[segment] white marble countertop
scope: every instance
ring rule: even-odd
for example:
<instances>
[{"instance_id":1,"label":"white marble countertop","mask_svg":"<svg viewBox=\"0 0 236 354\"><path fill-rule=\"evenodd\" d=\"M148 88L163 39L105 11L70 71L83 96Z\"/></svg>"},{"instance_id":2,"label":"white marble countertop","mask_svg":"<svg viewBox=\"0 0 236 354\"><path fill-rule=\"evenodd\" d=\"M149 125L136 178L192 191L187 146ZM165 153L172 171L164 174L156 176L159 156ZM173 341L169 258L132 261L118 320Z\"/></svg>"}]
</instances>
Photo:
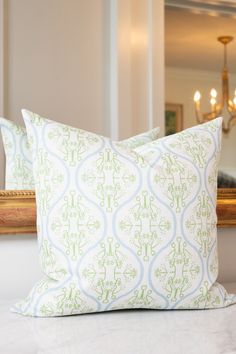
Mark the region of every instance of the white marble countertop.
<instances>
[{"instance_id":1,"label":"white marble countertop","mask_svg":"<svg viewBox=\"0 0 236 354\"><path fill-rule=\"evenodd\" d=\"M236 353L236 305L224 309L191 311L120 311L96 314L55 318L30 318L8 312L9 308L14 301L0 303L0 354L26 354L30 353L63 354L160 354L219 354L231 354ZM227 287L232 292L236 290L236 284Z\"/></svg>"}]
</instances>

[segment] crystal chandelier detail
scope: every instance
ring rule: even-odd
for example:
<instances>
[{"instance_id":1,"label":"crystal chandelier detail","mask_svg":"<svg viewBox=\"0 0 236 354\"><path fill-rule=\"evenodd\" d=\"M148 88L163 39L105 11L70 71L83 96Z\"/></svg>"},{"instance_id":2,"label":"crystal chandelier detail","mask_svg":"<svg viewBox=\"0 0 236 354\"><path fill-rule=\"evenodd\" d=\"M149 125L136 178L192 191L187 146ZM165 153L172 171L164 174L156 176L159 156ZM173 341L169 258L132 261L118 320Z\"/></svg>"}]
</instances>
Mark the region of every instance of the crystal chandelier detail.
<instances>
[{"instance_id":1,"label":"crystal chandelier detail","mask_svg":"<svg viewBox=\"0 0 236 354\"><path fill-rule=\"evenodd\" d=\"M224 110L228 112L229 116L228 121L224 118L222 127L223 133L228 134L231 129L236 123L236 91L235 89L233 101L229 98L229 72L227 66L227 44L233 40L233 36L222 36L217 38L218 41L224 45L224 64L221 76L222 80L222 96L220 100L217 100L217 91L213 88L211 89L210 96L211 111L206 113L201 113L200 106L201 95L199 91L196 91L194 95L194 102L197 122L202 123L206 122L223 115Z\"/></svg>"}]
</instances>

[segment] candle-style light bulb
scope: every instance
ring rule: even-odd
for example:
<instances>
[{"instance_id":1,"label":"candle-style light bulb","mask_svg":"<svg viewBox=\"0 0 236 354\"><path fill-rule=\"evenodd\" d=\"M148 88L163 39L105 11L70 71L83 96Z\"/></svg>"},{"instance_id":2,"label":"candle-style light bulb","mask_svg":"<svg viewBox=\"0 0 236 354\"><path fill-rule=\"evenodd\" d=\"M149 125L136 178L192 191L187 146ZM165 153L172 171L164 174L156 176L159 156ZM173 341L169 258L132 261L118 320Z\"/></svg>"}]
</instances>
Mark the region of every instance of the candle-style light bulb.
<instances>
[{"instance_id":1,"label":"candle-style light bulb","mask_svg":"<svg viewBox=\"0 0 236 354\"><path fill-rule=\"evenodd\" d=\"M216 103L216 99L213 97L211 97L210 102L212 106L213 104L213 107Z\"/></svg>"},{"instance_id":2,"label":"candle-style light bulb","mask_svg":"<svg viewBox=\"0 0 236 354\"><path fill-rule=\"evenodd\" d=\"M199 103L201 98L201 95L199 91L196 91L194 95L194 102L198 103L197 102Z\"/></svg>"},{"instance_id":3,"label":"candle-style light bulb","mask_svg":"<svg viewBox=\"0 0 236 354\"><path fill-rule=\"evenodd\" d=\"M210 93L211 97L211 98L215 98L216 100L217 95L217 91L213 88L212 88Z\"/></svg>"},{"instance_id":4,"label":"candle-style light bulb","mask_svg":"<svg viewBox=\"0 0 236 354\"><path fill-rule=\"evenodd\" d=\"M233 102L236 107L236 89L234 92L234 95Z\"/></svg>"},{"instance_id":5,"label":"candle-style light bulb","mask_svg":"<svg viewBox=\"0 0 236 354\"><path fill-rule=\"evenodd\" d=\"M210 97L211 95L210 101L212 113L216 108L216 102L217 92L213 87L210 92Z\"/></svg>"}]
</instances>

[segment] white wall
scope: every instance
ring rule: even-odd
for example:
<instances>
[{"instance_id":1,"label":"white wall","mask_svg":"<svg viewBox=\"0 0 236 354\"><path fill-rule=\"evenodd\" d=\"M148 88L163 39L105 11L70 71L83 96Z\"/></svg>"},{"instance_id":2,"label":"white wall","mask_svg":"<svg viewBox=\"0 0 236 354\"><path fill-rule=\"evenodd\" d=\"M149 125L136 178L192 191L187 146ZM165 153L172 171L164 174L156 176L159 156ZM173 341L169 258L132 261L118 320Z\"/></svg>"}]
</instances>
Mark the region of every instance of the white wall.
<instances>
[{"instance_id":1,"label":"white wall","mask_svg":"<svg viewBox=\"0 0 236 354\"><path fill-rule=\"evenodd\" d=\"M38 279L39 281L42 276L39 264L37 240L35 235L8 235L4 236L0 235L0 300L9 299L17 299L25 297Z\"/></svg>"},{"instance_id":2,"label":"white wall","mask_svg":"<svg viewBox=\"0 0 236 354\"><path fill-rule=\"evenodd\" d=\"M102 0L49 0L8 0L7 19L7 30L6 37L8 50L7 57L7 84L5 113L9 119L22 123L20 109L24 107L63 122L100 133L105 133L104 116L106 101L105 83L104 81L106 66L105 46L104 42L106 38L106 2Z\"/></svg>"}]
</instances>

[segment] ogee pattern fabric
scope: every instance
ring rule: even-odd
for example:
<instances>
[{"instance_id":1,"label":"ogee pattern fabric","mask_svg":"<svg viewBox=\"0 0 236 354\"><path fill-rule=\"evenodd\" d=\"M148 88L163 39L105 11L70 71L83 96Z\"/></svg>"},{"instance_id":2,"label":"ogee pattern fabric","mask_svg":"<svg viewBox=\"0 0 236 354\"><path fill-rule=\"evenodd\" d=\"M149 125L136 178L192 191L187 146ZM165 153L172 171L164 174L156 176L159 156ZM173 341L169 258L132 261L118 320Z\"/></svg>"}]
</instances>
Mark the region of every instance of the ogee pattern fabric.
<instances>
[{"instance_id":1,"label":"ogee pattern fabric","mask_svg":"<svg viewBox=\"0 0 236 354\"><path fill-rule=\"evenodd\" d=\"M32 158L27 138L26 129L4 118L0 118L0 124L6 160L5 188L9 190L34 190ZM146 132L129 138L119 142L120 146L126 146L130 148L135 148L152 141L158 138L159 130L159 126Z\"/></svg>"},{"instance_id":2,"label":"ogee pattern fabric","mask_svg":"<svg viewBox=\"0 0 236 354\"><path fill-rule=\"evenodd\" d=\"M5 179L5 189L10 190L28 190L34 189L34 184L32 170L32 163L31 154L29 150L26 132L25 128L21 127L10 121L4 118L0 118L0 126L1 130L4 149L6 158Z\"/></svg>"},{"instance_id":3,"label":"ogee pattern fabric","mask_svg":"<svg viewBox=\"0 0 236 354\"><path fill-rule=\"evenodd\" d=\"M216 181L221 139L221 118L145 145L140 153L122 147L109 139L48 120L27 111L23 111L29 139L33 154L38 218L38 234L41 264L45 277L36 284L26 299L15 305L13 311L32 316L58 316L119 309L140 308L163 309L198 309L223 307L234 303L236 299L235 295L228 295L223 287L215 282L218 272L216 225Z\"/></svg>"},{"instance_id":4,"label":"ogee pattern fabric","mask_svg":"<svg viewBox=\"0 0 236 354\"><path fill-rule=\"evenodd\" d=\"M134 136L124 140L120 141L120 145L123 146L125 146L131 149L134 149L140 146L155 140L159 137L158 136L160 130L159 126L148 131Z\"/></svg>"}]
</instances>

